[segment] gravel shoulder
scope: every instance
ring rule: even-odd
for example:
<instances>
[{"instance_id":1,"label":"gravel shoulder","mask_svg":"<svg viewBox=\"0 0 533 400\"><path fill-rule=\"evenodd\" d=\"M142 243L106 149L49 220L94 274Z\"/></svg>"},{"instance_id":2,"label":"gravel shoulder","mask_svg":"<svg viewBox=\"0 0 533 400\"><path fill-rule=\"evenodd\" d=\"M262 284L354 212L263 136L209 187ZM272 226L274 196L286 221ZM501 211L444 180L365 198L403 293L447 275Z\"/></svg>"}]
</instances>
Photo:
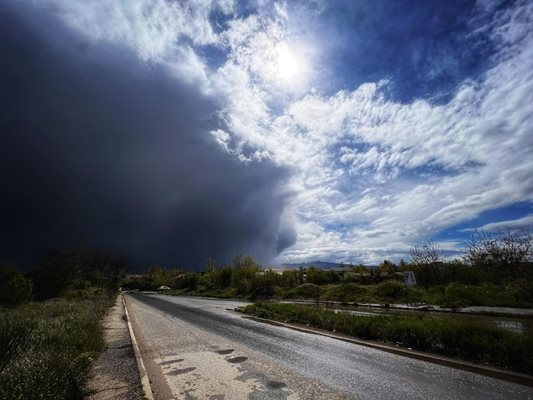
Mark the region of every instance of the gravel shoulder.
<instances>
[{"instance_id":1,"label":"gravel shoulder","mask_svg":"<svg viewBox=\"0 0 533 400\"><path fill-rule=\"evenodd\" d=\"M140 400L144 399L134 352L128 330L125 313L121 296L118 296L114 306L110 309L103 322L104 338L106 342L106 348L94 363L91 369L85 389L87 394L85 398L91 400Z\"/></svg>"}]
</instances>

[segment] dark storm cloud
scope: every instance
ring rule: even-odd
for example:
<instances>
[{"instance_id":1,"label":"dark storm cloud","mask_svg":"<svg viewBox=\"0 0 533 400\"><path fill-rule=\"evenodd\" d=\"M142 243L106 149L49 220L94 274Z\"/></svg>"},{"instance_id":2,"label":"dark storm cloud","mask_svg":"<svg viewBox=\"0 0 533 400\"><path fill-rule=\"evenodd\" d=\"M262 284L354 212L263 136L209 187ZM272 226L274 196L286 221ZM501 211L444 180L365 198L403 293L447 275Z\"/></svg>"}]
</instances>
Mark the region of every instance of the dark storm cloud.
<instances>
[{"instance_id":1,"label":"dark storm cloud","mask_svg":"<svg viewBox=\"0 0 533 400\"><path fill-rule=\"evenodd\" d=\"M79 42L41 16L16 13L0 3L0 172L1 186L0 209L0 258L26 262L50 247L65 247L81 243L102 248L128 257L138 269L154 263L176 266L200 266L208 255L220 261L229 260L236 252L248 253L266 262L295 241L291 228L280 229L280 217L288 197L281 188L289 172L267 162L245 165L233 160L211 142L206 132L217 127L212 116L217 109L217 101L204 96L192 85L187 85L169 77L164 71L153 66L140 65L134 57L118 49Z\"/></svg>"}]
</instances>

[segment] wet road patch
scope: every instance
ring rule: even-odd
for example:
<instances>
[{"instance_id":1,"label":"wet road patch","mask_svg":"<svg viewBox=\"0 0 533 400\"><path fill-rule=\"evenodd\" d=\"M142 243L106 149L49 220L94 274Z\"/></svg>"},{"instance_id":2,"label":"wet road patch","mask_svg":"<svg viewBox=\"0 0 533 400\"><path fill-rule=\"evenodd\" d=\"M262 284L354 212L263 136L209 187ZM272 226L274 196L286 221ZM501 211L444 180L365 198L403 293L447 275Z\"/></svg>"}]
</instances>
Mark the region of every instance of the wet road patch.
<instances>
[{"instance_id":1,"label":"wet road patch","mask_svg":"<svg viewBox=\"0 0 533 400\"><path fill-rule=\"evenodd\" d=\"M159 365L168 365L170 364L182 362L184 360L182 357L181 359L177 359L164 361L159 363Z\"/></svg>"},{"instance_id":2,"label":"wet road patch","mask_svg":"<svg viewBox=\"0 0 533 400\"><path fill-rule=\"evenodd\" d=\"M197 369L196 367L189 367L187 368L179 369L171 371L172 372L165 373L165 375L180 375L193 371Z\"/></svg>"},{"instance_id":3,"label":"wet road patch","mask_svg":"<svg viewBox=\"0 0 533 400\"><path fill-rule=\"evenodd\" d=\"M233 363L240 363L245 361L249 358L244 356L240 356L238 357L234 357L227 360L228 362Z\"/></svg>"},{"instance_id":4,"label":"wet road patch","mask_svg":"<svg viewBox=\"0 0 533 400\"><path fill-rule=\"evenodd\" d=\"M287 386L284 382L271 380L269 381L267 381L266 384L267 388L272 389L281 389L286 387Z\"/></svg>"},{"instance_id":5,"label":"wet road patch","mask_svg":"<svg viewBox=\"0 0 533 400\"><path fill-rule=\"evenodd\" d=\"M224 350L219 350L215 352L218 354L225 355L230 354L235 351L233 350L235 349L226 349Z\"/></svg>"}]
</instances>

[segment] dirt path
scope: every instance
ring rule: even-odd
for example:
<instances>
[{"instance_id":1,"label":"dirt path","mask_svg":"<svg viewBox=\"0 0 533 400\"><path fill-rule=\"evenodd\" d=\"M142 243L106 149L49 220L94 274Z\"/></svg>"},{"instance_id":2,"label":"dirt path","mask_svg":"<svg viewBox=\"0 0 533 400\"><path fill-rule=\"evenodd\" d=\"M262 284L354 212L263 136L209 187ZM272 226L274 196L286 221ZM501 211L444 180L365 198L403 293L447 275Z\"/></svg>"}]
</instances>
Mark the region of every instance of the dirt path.
<instances>
[{"instance_id":1,"label":"dirt path","mask_svg":"<svg viewBox=\"0 0 533 400\"><path fill-rule=\"evenodd\" d=\"M85 399L94 400L140 400L144 398L140 384L140 380L135 357L129 334L121 296L118 296L115 304L110 310L103 321L104 337L106 344L106 349L93 364L85 390L88 394Z\"/></svg>"}]
</instances>

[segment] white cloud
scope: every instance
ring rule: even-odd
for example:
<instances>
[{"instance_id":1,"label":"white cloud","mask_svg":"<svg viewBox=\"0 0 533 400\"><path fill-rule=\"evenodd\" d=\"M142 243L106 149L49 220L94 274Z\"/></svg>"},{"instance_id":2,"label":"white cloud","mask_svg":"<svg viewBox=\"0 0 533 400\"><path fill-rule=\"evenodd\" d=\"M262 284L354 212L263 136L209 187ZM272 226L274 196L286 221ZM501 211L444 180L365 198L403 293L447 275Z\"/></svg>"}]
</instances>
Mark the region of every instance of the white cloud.
<instances>
[{"instance_id":1,"label":"white cloud","mask_svg":"<svg viewBox=\"0 0 533 400\"><path fill-rule=\"evenodd\" d=\"M483 211L533 199L533 151L533 117L530 106L533 102L533 37L531 32L533 9L527 4L496 17L490 28L501 43L500 52L495 55L495 65L478 81L465 81L448 104L434 105L422 99L409 104L394 103L379 92L384 83L363 85L353 92L340 92L329 98L310 95L291 105L283 118L293 126L284 128L286 132L297 132L305 143L305 156L314 161L306 164L301 175L303 190L312 188L316 196L306 197L296 209L299 233L310 219L316 223L314 236L301 235L296 245L282 254L285 259L308 259L317 256L317 249L325 254L343 258L341 250L370 262L379 257L384 249L390 254L405 252L415 242L430 238L441 230L476 216ZM330 238L338 223L354 227L346 234L336 238L325 247L321 238ZM347 182L357 184L362 179L367 193L359 196L353 191L346 192L341 188ZM317 183L306 177L314 171L321 177L323 191L317 190ZM438 174L418 174L415 169L429 166L437 168ZM329 151L335 144L346 142L357 145ZM283 151L275 153L288 163ZM342 165L343 173L338 175L338 164Z\"/></svg>"},{"instance_id":2,"label":"white cloud","mask_svg":"<svg viewBox=\"0 0 533 400\"><path fill-rule=\"evenodd\" d=\"M502 230L510 229L514 231L519 230L529 230L533 229L533 214L530 214L524 217L512 220L498 221L499 222L489 223L484 225L476 228L463 229L462 232L484 231L489 232L504 231Z\"/></svg>"},{"instance_id":3,"label":"white cloud","mask_svg":"<svg viewBox=\"0 0 533 400\"><path fill-rule=\"evenodd\" d=\"M340 91L328 97L313 92L313 48L300 38L292 37L285 23L291 18L282 3L247 17L233 19L224 32L216 33L209 21L210 12L216 8L229 15L233 12L232 1L213 1L169 2L162 0L103 1L81 2L65 0L45 1L67 25L91 40L118 43L136 52L142 61L167 64L179 79L196 79L203 82L206 92L220 99L222 126L210 133L222 149L244 162L256 162L268 158L295 171L289 186L298 193L289 209L298 234L297 244L280 255L280 261L303 261L316 258L375 262L387 257L400 257L416 242L429 239L439 231L491 209L533 199L533 114L530 109L533 101L533 4L524 1L511 8L500 11L483 2L478 5L478 31L491 38L497 49L491 60L493 66L480 79L464 81L448 103L437 105L425 100L417 100L407 104L391 100L384 93L389 81L368 82L351 91ZM290 46L304 67L300 74L306 78L292 87L276 78L276 48ZM227 60L214 72L200 57L197 48L211 44L227 52Z\"/></svg>"},{"instance_id":4,"label":"white cloud","mask_svg":"<svg viewBox=\"0 0 533 400\"><path fill-rule=\"evenodd\" d=\"M219 10L227 15L233 13L233 1L225 0L201 0L172 2L164 0L141 0L119 1L102 0L84 1L62 0L44 0L33 4L53 13L67 26L90 41L118 44L131 50L144 62L166 64L182 79L205 81L205 67L191 46L215 45L219 39L209 21L209 16L212 11Z\"/></svg>"}]
</instances>

